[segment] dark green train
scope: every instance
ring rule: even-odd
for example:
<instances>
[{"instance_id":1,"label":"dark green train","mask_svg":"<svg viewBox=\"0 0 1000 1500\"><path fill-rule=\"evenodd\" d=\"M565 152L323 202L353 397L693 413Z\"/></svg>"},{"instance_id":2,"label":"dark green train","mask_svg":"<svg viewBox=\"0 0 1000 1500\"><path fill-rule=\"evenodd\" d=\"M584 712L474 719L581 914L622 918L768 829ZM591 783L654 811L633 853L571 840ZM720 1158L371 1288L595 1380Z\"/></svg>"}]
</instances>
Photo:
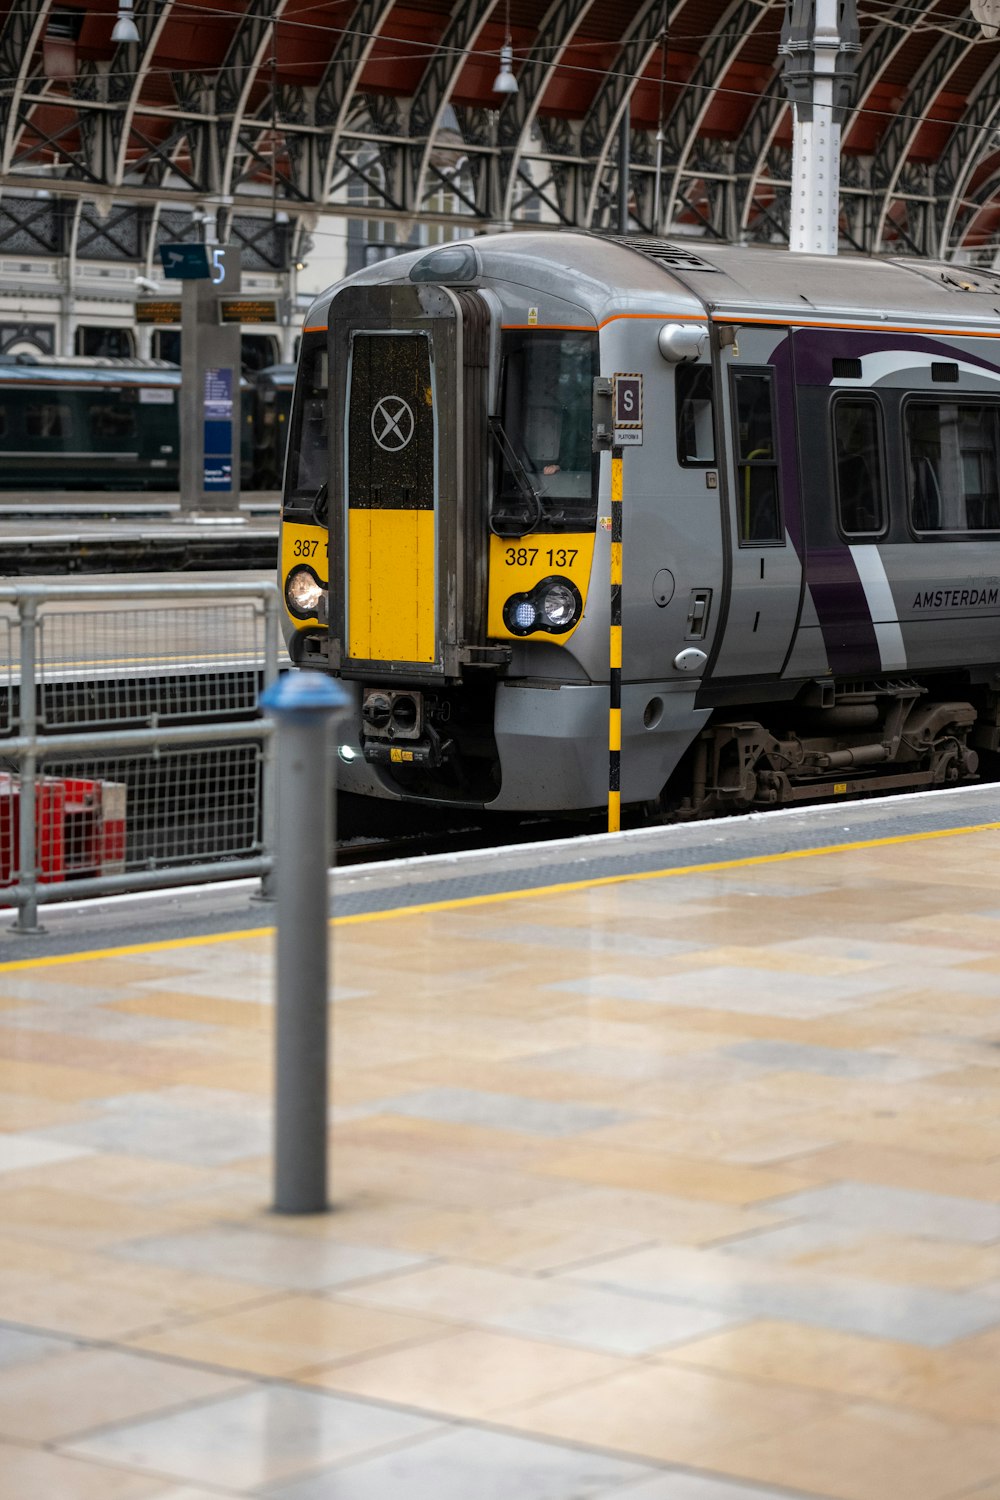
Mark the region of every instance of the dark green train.
<instances>
[{"instance_id":1,"label":"dark green train","mask_svg":"<svg viewBox=\"0 0 1000 1500\"><path fill-rule=\"evenodd\" d=\"M67 358L23 355L0 357L0 489L135 491L140 490L176 490L179 485L179 413L181 370L165 361ZM241 484L244 489L278 488L283 464L294 367L274 366L241 383Z\"/></svg>"}]
</instances>

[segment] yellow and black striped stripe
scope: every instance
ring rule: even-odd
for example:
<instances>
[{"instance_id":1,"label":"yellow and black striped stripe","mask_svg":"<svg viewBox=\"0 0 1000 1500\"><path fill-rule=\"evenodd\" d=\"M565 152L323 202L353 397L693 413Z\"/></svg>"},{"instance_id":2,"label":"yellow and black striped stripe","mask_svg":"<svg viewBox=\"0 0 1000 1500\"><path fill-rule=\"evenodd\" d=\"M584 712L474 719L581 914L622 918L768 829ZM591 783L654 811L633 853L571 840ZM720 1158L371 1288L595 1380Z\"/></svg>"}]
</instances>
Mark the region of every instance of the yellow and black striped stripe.
<instances>
[{"instance_id":1,"label":"yellow and black striped stripe","mask_svg":"<svg viewBox=\"0 0 1000 1500\"><path fill-rule=\"evenodd\" d=\"M623 468L622 448L612 448L611 472L610 624L609 723L609 767L608 832L615 832L620 830L622 619L622 548L623 526L622 522Z\"/></svg>"}]
</instances>

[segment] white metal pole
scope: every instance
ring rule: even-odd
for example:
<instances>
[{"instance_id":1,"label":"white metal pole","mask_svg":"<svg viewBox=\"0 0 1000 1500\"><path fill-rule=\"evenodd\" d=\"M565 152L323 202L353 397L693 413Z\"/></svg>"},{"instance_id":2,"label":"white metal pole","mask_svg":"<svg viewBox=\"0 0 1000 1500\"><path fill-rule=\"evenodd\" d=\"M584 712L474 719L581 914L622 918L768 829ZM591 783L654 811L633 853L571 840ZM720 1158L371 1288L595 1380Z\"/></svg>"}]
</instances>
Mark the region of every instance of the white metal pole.
<instances>
[{"instance_id":1,"label":"white metal pole","mask_svg":"<svg viewBox=\"0 0 1000 1500\"><path fill-rule=\"evenodd\" d=\"M813 59L811 107L803 111L797 102L794 106L793 153L790 248L797 252L836 255L838 246L841 126L834 116L834 87L837 57L842 46L838 22L839 0L815 0L814 31L808 42Z\"/></svg>"}]
</instances>

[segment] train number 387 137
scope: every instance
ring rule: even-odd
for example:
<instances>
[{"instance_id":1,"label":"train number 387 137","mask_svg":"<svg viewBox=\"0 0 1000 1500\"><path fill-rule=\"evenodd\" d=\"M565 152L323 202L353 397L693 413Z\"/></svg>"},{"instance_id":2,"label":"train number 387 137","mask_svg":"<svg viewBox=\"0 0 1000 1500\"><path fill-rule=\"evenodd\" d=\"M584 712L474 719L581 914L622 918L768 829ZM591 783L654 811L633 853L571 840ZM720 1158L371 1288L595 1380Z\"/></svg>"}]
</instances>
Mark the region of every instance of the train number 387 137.
<instances>
[{"instance_id":1,"label":"train number 387 137","mask_svg":"<svg viewBox=\"0 0 1000 1500\"><path fill-rule=\"evenodd\" d=\"M544 549L524 547L510 547L505 549L505 563L509 567L534 565L540 552L549 566L566 567L572 566L578 554L578 549L557 548L551 549Z\"/></svg>"}]
</instances>

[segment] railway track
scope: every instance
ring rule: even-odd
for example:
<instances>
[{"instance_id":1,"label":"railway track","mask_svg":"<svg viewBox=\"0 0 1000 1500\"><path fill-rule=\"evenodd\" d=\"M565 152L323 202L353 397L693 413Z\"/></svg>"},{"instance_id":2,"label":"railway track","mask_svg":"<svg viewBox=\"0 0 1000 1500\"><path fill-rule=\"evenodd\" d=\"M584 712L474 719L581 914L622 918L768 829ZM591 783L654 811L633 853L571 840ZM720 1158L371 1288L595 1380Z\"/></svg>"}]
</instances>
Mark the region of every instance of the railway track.
<instances>
[{"instance_id":1,"label":"railway track","mask_svg":"<svg viewBox=\"0 0 1000 1500\"><path fill-rule=\"evenodd\" d=\"M496 814L484 818L393 802L374 804L367 799L340 793L337 799L337 832L335 854L338 867L513 845L599 832L606 826L602 815L568 820L539 816L515 816Z\"/></svg>"}]
</instances>

